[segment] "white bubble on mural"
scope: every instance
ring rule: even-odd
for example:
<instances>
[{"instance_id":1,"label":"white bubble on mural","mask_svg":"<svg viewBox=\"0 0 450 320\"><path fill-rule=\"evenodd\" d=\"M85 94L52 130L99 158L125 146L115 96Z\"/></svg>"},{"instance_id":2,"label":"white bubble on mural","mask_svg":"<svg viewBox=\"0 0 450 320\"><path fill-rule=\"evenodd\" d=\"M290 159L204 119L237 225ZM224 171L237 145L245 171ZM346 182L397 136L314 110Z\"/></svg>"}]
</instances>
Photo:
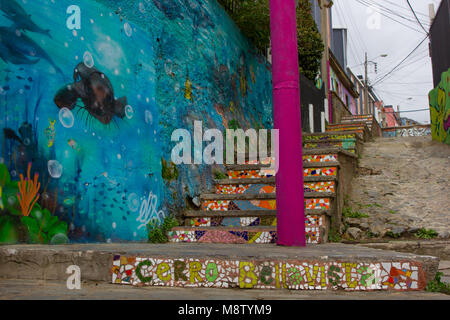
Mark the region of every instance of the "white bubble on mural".
<instances>
[{"instance_id":1,"label":"white bubble on mural","mask_svg":"<svg viewBox=\"0 0 450 320\"><path fill-rule=\"evenodd\" d=\"M74 117L71 111L67 108L62 108L59 113L59 119L61 123L65 128L69 128L73 127L74 123Z\"/></svg>"},{"instance_id":2,"label":"white bubble on mural","mask_svg":"<svg viewBox=\"0 0 450 320\"><path fill-rule=\"evenodd\" d=\"M83 60L86 67L91 68L94 66L94 60L90 52L87 51L84 53Z\"/></svg>"},{"instance_id":3,"label":"white bubble on mural","mask_svg":"<svg viewBox=\"0 0 450 320\"><path fill-rule=\"evenodd\" d=\"M145 11L145 7L143 3L141 1L139 4L139 9L141 13L145 13L146 9Z\"/></svg>"},{"instance_id":4,"label":"white bubble on mural","mask_svg":"<svg viewBox=\"0 0 450 320\"><path fill-rule=\"evenodd\" d=\"M139 208L139 202L140 204L137 194L133 193L128 196L128 206L129 208L132 212L136 212Z\"/></svg>"},{"instance_id":5,"label":"white bubble on mural","mask_svg":"<svg viewBox=\"0 0 450 320\"><path fill-rule=\"evenodd\" d=\"M128 22L124 24L124 28L125 34L129 37L133 36L132 35L133 30L132 29L129 23Z\"/></svg>"},{"instance_id":6,"label":"white bubble on mural","mask_svg":"<svg viewBox=\"0 0 450 320\"><path fill-rule=\"evenodd\" d=\"M126 116L128 119L132 119L134 115L134 111L132 107L133 106L127 105L125 108L125 112Z\"/></svg>"},{"instance_id":7,"label":"white bubble on mural","mask_svg":"<svg viewBox=\"0 0 450 320\"><path fill-rule=\"evenodd\" d=\"M152 124L153 120L151 112L148 110L146 110L145 113L145 122L148 124Z\"/></svg>"},{"instance_id":8,"label":"white bubble on mural","mask_svg":"<svg viewBox=\"0 0 450 320\"><path fill-rule=\"evenodd\" d=\"M48 163L48 171L51 177L57 179L61 177L62 175L63 170L63 166L56 160L49 160Z\"/></svg>"}]
</instances>

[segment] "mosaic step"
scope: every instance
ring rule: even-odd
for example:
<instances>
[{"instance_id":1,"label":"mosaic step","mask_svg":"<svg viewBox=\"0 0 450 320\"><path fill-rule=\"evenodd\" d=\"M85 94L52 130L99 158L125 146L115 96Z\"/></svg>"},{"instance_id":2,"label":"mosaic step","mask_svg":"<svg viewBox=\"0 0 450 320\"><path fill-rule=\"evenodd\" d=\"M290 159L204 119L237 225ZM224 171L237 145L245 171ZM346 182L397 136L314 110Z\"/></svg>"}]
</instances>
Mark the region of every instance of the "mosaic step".
<instances>
[{"instance_id":1,"label":"mosaic step","mask_svg":"<svg viewBox=\"0 0 450 320\"><path fill-rule=\"evenodd\" d=\"M277 230L276 226L250 226L248 227L201 227L197 228L187 227L177 227L172 229L168 234L170 242L177 243L203 243L226 244L273 244L277 242ZM318 244L323 242L321 228L319 227L307 227L305 231L306 233L306 239L308 244Z\"/></svg>"},{"instance_id":2,"label":"mosaic step","mask_svg":"<svg viewBox=\"0 0 450 320\"><path fill-rule=\"evenodd\" d=\"M264 190L273 187L273 192L276 192L276 189L273 184L263 184L265 183L258 184L250 183L248 184L226 184L216 185L215 190L215 194L236 194L255 193L259 190ZM317 181L315 182L304 182L304 192L328 192L335 193L335 181ZM254 179L259 181L262 179Z\"/></svg>"},{"instance_id":3,"label":"mosaic step","mask_svg":"<svg viewBox=\"0 0 450 320\"><path fill-rule=\"evenodd\" d=\"M209 211L234 211L239 210L243 211L252 210L276 210L276 200L274 196L274 200L204 200L202 203L202 210ZM305 193L305 208L308 210L317 210L321 211L326 210L331 210L335 193L322 193L312 192L310 193Z\"/></svg>"},{"instance_id":4,"label":"mosaic step","mask_svg":"<svg viewBox=\"0 0 450 320\"><path fill-rule=\"evenodd\" d=\"M329 148L341 148L347 150L347 151L355 154L356 152L356 143L354 139L350 139L348 140L326 140L311 142L305 142L304 145L304 149Z\"/></svg>"},{"instance_id":5,"label":"mosaic step","mask_svg":"<svg viewBox=\"0 0 450 320\"><path fill-rule=\"evenodd\" d=\"M437 269L438 259L430 261L428 257L416 256L405 254L398 256L391 252L371 251L353 246L333 245L317 246L306 251L291 250L281 247L273 246L270 257L266 256L267 248L242 245L237 252L217 244L199 244L188 247L187 253L174 252L169 246L164 255L155 249L153 254L149 249L145 253L122 255L118 254L113 256L110 263L111 280L113 284L141 286L209 288L274 289L303 290L386 291L414 291L425 290L427 280L432 277L426 265L431 263L433 268ZM233 234L227 235L211 234L210 239L215 236L224 237L231 242L241 238L247 243L253 239L249 235L238 237ZM210 254L221 251L221 257ZM200 242L206 233L200 239L192 242Z\"/></svg>"},{"instance_id":6,"label":"mosaic step","mask_svg":"<svg viewBox=\"0 0 450 320\"><path fill-rule=\"evenodd\" d=\"M189 218L185 220L185 226L194 227L194 228L203 227L238 227L261 226L276 226L277 222L276 216L269 216L265 215L261 216L230 217L226 214L211 214L208 216ZM325 221L326 217L319 215L306 215L305 227L325 227Z\"/></svg>"},{"instance_id":7,"label":"mosaic step","mask_svg":"<svg viewBox=\"0 0 450 320\"><path fill-rule=\"evenodd\" d=\"M323 167L318 165L323 165L320 163L315 163L313 167L308 163L304 163L304 177L311 176L336 176L338 168L339 163L335 162L333 163L325 163ZM254 179L267 178L274 177L275 173L273 170L269 172L264 169L257 169L255 170L241 170L237 171L231 170L227 171L229 179Z\"/></svg>"},{"instance_id":8,"label":"mosaic step","mask_svg":"<svg viewBox=\"0 0 450 320\"><path fill-rule=\"evenodd\" d=\"M363 130L359 130L359 131L338 132L338 131L330 133L331 132L312 134L308 134L303 136L303 141L305 142L309 142L325 140L338 140L359 139L363 139Z\"/></svg>"}]
</instances>

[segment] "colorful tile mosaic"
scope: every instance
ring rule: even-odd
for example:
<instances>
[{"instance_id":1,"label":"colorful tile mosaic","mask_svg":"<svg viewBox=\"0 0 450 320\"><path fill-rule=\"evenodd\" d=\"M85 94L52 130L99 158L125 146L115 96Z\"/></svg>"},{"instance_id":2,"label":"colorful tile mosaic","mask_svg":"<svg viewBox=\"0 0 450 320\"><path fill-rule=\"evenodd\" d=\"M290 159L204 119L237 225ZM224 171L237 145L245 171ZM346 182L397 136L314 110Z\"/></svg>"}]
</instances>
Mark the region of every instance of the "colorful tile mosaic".
<instances>
[{"instance_id":1,"label":"colorful tile mosaic","mask_svg":"<svg viewBox=\"0 0 450 320\"><path fill-rule=\"evenodd\" d=\"M203 201L203 210L208 211L217 211L252 210L276 210L276 200L213 200ZM329 198L321 198L319 199L305 199L306 209L316 210L329 210L331 201Z\"/></svg>"},{"instance_id":2,"label":"colorful tile mosaic","mask_svg":"<svg viewBox=\"0 0 450 320\"><path fill-rule=\"evenodd\" d=\"M318 182L308 183L304 183L304 191L307 192L327 192L334 193L335 191L335 182L333 181L329 181L327 182Z\"/></svg>"},{"instance_id":3,"label":"colorful tile mosaic","mask_svg":"<svg viewBox=\"0 0 450 320\"><path fill-rule=\"evenodd\" d=\"M331 204L331 200L328 198L323 198L319 199L307 199L305 200L306 204L306 209L309 210L330 210Z\"/></svg>"},{"instance_id":4,"label":"colorful tile mosaic","mask_svg":"<svg viewBox=\"0 0 450 320\"><path fill-rule=\"evenodd\" d=\"M330 154L328 155L307 155L303 156L303 161L308 163L312 163L331 162L337 162L338 160L338 155L336 154Z\"/></svg>"},{"instance_id":5,"label":"colorful tile mosaic","mask_svg":"<svg viewBox=\"0 0 450 320\"><path fill-rule=\"evenodd\" d=\"M336 176L337 174L337 168L335 167L328 167L324 168L305 168L304 171L304 175L305 177L310 176Z\"/></svg>"},{"instance_id":6,"label":"colorful tile mosaic","mask_svg":"<svg viewBox=\"0 0 450 320\"><path fill-rule=\"evenodd\" d=\"M276 243L277 239L276 231L266 231L262 232L252 231L241 231L205 230L178 230L174 231L170 231L168 235L170 242L179 243L213 243L236 244L267 244Z\"/></svg>"},{"instance_id":7,"label":"colorful tile mosaic","mask_svg":"<svg viewBox=\"0 0 450 320\"><path fill-rule=\"evenodd\" d=\"M128 257L117 255L113 258L111 271L113 284L119 284L141 286L196 287L259 289L319 290L372 291L379 290L412 291L424 290L426 284L425 273L420 263L408 261L380 262L356 262L293 260L267 260L213 259L182 258Z\"/></svg>"},{"instance_id":8,"label":"colorful tile mosaic","mask_svg":"<svg viewBox=\"0 0 450 320\"><path fill-rule=\"evenodd\" d=\"M274 216L272 217L211 217L193 218L189 219L189 225L192 227L199 227L197 228L206 227L216 226L229 227L238 227L261 226L276 226L276 217ZM306 215L305 227L319 227L324 226L324 220L322 216L312 215Z\"/></svg>"},{"instance_id":9,"label":"colorful tile mosaic","mask_svg":"<svg viewBox=\"0 0 450 320\"><path fill-rule=\"evenodd\" d=\"M356 145L354 141L352 142L341 142L343 141L337 142L325 141L323 142L308 142L304 144L304 148L308 149L321 148L329 148L327 147L334 148L342 148L350 152L355 153L355 151Z\"/></svg>"},{"instance_id":10,"label":"colorful tile mosaic","mask_svg":"<svg viewBox=\"0 0 450 320\"><path fill-rule=\"evenodd\" d=\"M260 170L241 170L239 171L231 170L227 172L229 178L232 179L252 179L257 178L255 179L273 177L275 176L275 170L263 169Z\"/></svg>"},{"instance_id":11,"label":"colorful tile mosaic","mask_svg":"<svg viewBox=\"0 0 450 320\"><path fill-rule=\"evenodd\" d=\"M328 135L314 136L308 136L304 137L304 141L312 142L313 141L333 140L356 140L356 134L326 134ZM332 131L340 131L338 130L329 130Z\"/></svg>"}]
</instances>

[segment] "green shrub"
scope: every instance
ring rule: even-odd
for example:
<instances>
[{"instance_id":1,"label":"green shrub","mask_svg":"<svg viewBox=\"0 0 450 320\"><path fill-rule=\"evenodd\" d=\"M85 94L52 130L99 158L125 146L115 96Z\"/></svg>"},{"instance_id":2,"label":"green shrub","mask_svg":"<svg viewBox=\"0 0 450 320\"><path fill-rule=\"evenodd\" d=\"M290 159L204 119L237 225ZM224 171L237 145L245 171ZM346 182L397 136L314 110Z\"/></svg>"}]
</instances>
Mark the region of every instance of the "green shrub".
<instances>
[{"instance_id":1,"label":"green shrub","mask_svg":"<svg viewBox=\"0 0 450 320\"><path fill-rule=\"evenodd\" d=\"M169 240L167 235L169 231L173 228L177 226L179 226L178 220L172 216L167 216L164 220L162 224L157 222L150 223L146 226L149 230L148 237L149 242L152 243L167 243Z\"/></svg>"},{"instance_id":2,"label":"green shrub","mask_svg":"<svg viewBox=\"0 0 450 320\"><path fill-rule=\"evenodd\" d=\"M298 4L297 11L298 47L299 68L301 73L310 80L314 81L319 71L322 56L324 49L324 45L317 27L311 13L311 5L309 0L300 0ZM231 17L243 33L253 44L257 48L264 53L270 46L270 19L269 0L240 0L234 10L228 10ZM218 0L227 10L229 7L227 0Z\"/></svg>"},{"instance_id":3,"label":"green shrub","mask_svg":"<svg viewBox=\"0 0 450 320\"><path fill-rule=\"evenodd\" d=\"M435 230L431 229L420 228L415 234L416 237L420 239L432 239L437 237L438 235L438 234Z\"/></svg>"},{"instance_id":4,"label":"green shrub","mask_svg":"<svg viewBox=\"0 0 450 320\"><path fill-rule=\"evenodd\" d=\"M343 216L347 218L367 218L370 217L366 214L361 213L357 211L353 211L353 209L348 207L347 207L343 209Z\"/></svg>"},{"instance_id":5,"label":"green shrub","mask_svg":"<svg viewBox=\"0 0 450 320\"><path fill-rule=\"evenodd\" d=\"M441 282L441 278L443 275L443 273L439 272L436 275L435 279L429 282L426 287L426 291L430 292L434 292L443 293L449 295L450 295L450 284Z\"/></svg>"}]
</instances>

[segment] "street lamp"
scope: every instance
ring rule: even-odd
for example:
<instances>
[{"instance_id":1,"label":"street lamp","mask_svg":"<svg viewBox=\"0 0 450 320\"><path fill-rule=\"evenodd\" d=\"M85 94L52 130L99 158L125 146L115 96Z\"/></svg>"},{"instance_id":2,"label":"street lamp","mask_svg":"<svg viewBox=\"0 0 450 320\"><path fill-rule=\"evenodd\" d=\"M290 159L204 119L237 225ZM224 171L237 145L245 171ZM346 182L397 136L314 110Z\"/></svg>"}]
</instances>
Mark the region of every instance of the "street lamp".
<instances>
[{"instance_id":1,"label":"street lamp","mask_svg":"<svg viewBox=\"0 0 450 320\"><path fill-rule=\"evenodd\" d=\"M365 111L363 112L368 112L369 110L369 105L368 98L369 94L368 81L368 64L371 63L375 64L376 68L377 66L377 65L374 61L370 61L368 60L367 51L365 54L365 64L364 62L365 68L365 95L364 100ZM382 54L373 59L374 60L380 57L382 57L384 58L388 56L388 54Z\"/></svg>"}]
</instances>

